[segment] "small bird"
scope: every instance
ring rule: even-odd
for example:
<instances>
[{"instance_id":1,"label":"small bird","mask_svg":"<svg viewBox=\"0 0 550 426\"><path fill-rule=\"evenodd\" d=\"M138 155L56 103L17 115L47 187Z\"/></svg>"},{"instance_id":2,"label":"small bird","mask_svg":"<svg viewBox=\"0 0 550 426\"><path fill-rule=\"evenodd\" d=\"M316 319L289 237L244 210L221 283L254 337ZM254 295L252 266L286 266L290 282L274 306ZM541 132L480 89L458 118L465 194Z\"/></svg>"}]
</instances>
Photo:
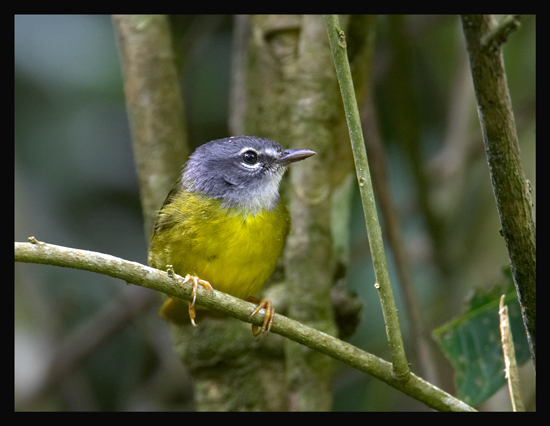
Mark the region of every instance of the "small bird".
<instances>
[{"instance_id":1,"label":"small bird","mask_svg":"<svg viewBox=\"0 0 550 426\"><path fill-rule=\"evenodd\" d=\"M215 289L258 304L251 316L265 309L262 327L252 326L253 335L258 338L270 330L274 315L274 309L270 300L253 297L263 286L275 268L291 226L290 214L279 194L279 185L287 165L303 160L316 153L306 149L284 149L280 144L269 139L252 136L236 136L209 142L197 148L184 166L182 175L168 195L157 217L150 240L148 258L149 265L158 269L170 271L185 277L184 283L191 282L193 286L193 300L187 305L191 323L195 326L195 298L199 284L211 291ZM184 320L184 301L170 297L159 310L159 317L181 324Z\"/></svg>"}]
</instances>

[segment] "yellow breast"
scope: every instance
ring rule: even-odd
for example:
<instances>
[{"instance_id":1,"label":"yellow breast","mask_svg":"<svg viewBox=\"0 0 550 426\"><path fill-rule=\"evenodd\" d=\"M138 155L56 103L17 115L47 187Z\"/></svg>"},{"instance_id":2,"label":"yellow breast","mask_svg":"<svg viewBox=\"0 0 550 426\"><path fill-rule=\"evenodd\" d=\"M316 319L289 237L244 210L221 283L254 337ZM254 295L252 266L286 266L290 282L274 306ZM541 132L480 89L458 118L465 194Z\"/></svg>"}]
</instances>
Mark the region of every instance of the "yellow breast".
<instances>
[{"instance_id":1,"label":"yellow breast","mask_svg":"<svg viewBox=\"0 0 550 426\"><path fill-rule=\"evenodd\" d=\"M159 214L150 243L149 252L149 265L164 270L170 263L178 275L191 274L209 282L216 289L243 299L255 294L265 283L274 270L290 228L290 217L285 205L281 200L273 210L248 215L244 210L222 208L220 201L199 194L182 191L173 198L171 202L165 205Z\"/></svg>"}]
</instances>

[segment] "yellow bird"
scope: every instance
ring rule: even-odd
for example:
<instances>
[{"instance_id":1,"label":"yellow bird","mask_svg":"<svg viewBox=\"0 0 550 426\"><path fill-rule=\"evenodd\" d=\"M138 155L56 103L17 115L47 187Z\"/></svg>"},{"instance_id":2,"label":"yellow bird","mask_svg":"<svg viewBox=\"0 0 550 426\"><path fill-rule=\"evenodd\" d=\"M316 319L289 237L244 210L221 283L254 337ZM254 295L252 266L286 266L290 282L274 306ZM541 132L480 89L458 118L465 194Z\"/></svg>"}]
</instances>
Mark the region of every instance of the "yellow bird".
<instances>
[{"instance_id":1,"label":"yellow bird","mask_svg":"<svg viewBox=\"0 0 550 426\"><path fill-rule=\"evenodd\" d=\"M271 140L254 136L238 136L208 142L196 149L185 165L182 175L166 199L158 215L150 240L148 259L150 266L163 270L172 270L179 275L185 276L185 282L192 282L194 296L199 284L211 290L212 288L258 304L251 316L265 308L264 322L261 328L253 326L254 337L260 337L271 328L274 312L271 301L254 297L273 273L291 226L289 212L279 194L279 185L287 165L315 155L314 151L303 149L285 149L279 144ZM185 317L184 301L170 297L159 310L159 317L181 324ZM191 322L195 326L195 297L187 306Z\"/></svg>"}]
</instances>

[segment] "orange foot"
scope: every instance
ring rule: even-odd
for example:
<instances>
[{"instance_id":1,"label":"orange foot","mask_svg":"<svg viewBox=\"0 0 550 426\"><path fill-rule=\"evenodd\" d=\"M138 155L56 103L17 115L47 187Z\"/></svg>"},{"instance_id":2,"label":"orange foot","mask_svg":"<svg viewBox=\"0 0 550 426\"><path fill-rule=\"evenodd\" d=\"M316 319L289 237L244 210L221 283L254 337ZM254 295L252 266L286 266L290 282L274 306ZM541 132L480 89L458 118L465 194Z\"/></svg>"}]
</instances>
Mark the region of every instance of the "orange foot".
<instances>
[{"instance_id":1,"label":"orange foot","mask_svg":"<svg viewBox=\"0 0 550 426\"><path fill-rule=\"evenodd\" d=\"M255 338L260 339L266 331L269 332L273 322L274 316L274 308L271 301L267 299L262 299L251 296L246 299L253 303L257 303L258 305L250 315L252 317L263 309L265 309L264 320L261 328L255 325L252 325L252 333Z\"/></svg>"},{"instance_id":2,"label":"orange foot","mask_svg":"<svg viewBox=\"0 0 550 426\"><path fill-rule=\"evenodd\" d=\"M199 284L206 288L206 289L210 291L212 297L213 295L213 288L209 282L200 279L196 276L192 276L188 273L183 280L182 285L190 281L193 281L192 296L192 300L189 304L189 314L192 325L195 327L197 326L194 320L196 316L195 308L194 308Z\"/></svg>"},{"instance_id":3,"label":"orange foot","mask_svg":"<svg viewBox=\"0 0 550 426\"><path fill-rule=\"evenodd\" d=\"M172 298L168 298L164 303L159 310L159 317L176 323L177 324L184 324L184 320L179 313L180 312L179 307L182 302L180 299ZM194 320L196 316L195 307L196 296L198 291L198 286L201 285L211 292L212 297L213 295L213 289L209 282L199 279L198 277L187 274L181 284L182 285L190 281L193 281L192 294L192 300L189 304L189 315L192 325L196 327ZM170 276L175 277L175 273L173 269L172 265L167 265L167 271Z\"/></svg>"}]
</instances>

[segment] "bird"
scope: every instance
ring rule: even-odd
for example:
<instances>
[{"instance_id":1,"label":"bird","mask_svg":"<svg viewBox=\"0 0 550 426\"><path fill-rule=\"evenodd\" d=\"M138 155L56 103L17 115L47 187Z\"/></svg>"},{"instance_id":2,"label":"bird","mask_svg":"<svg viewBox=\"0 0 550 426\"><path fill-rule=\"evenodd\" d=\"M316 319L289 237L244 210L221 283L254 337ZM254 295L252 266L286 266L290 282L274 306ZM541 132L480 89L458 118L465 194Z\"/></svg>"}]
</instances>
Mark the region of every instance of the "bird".
<instances>
[{"instance_id":1,"label":"bird","mask_svg":"<svg viewBox=\"0 0 550 426\"><path fill-rule=\"evenodd\" d=\"M150 239L148 254L148 262L150 266L186 277L182 283L191 283L193 287L192 296L187 309L192 325L196 326L195 298L200 285L212 293L215 289L258 305L250 316L265 310L262 326L252 326L253 337L259 338L271 329L274 316L274 308L270 300L253 296L262 288L273 272L282 251L291 226L290 214L279 192L280 183L287 166L315 155L314 151L306 149L286 149L280 144L272 140L256 136L233 136L208 142L198 147L190 156L183 168L181 175L168 195L157 216ZM159 317L180 325L186 320L183 300L171 297L166 300L159 310Z\"/></svg>"}]
</instances>

